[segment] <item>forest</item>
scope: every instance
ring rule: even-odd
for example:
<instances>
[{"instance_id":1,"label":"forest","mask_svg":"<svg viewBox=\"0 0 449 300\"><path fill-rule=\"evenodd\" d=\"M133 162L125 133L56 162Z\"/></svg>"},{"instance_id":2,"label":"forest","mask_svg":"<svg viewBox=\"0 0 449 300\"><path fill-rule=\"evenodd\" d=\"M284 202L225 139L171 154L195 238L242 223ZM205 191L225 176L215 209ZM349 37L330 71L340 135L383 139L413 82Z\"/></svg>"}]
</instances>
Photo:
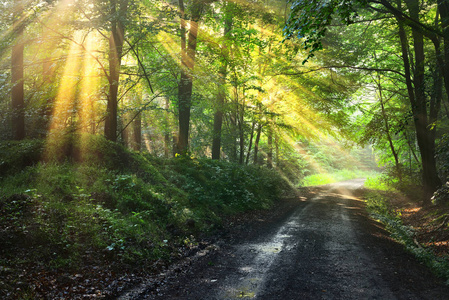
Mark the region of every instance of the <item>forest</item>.
<instances>
[{"instance_id":1,"label":"forest","mask_svg":"<svg viewBox=\"0 0 449 300\"><path fill-rule=\"evenodd\" d=\"M30 299L47 297L49 291L68 287L67 278L80 283L82 277L104 287L111 285L109 279L129 271L158 270L201 244L200 237L220 229L227 218L243 212L274 207L280 198L293 196L299 187L368 176L372 186L388 186L389 191L410 196L421 207L439 207L438 222L444 221L441 230L446 230L449 199L449 51L449 1L387 0L242 0L0 0L0 297ZM79 294L98 293L85 282ZM66 291L72 296L78 293L71 286ZM94 275L91 266L99 269Z\"/></svg>"}]
</instances>

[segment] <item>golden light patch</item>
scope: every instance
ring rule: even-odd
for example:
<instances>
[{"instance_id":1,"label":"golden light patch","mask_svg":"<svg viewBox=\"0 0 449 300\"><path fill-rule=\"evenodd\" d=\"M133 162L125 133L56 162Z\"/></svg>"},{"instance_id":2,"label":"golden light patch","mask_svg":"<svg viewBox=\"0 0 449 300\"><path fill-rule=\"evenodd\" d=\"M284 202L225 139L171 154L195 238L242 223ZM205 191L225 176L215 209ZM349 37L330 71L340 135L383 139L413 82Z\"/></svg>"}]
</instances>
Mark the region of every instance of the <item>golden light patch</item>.
<instances>
[{"instance_id":1,"label":"golden light patch","mask_svg":"<svg viewBox=\"0 0 449 300\"><path fill-rule=\"evenodd\" d=\"M50 127L50 131L55 130L61 130L67 127L75 117L74 113L75 111L75 97L77 86L80 80L80 71L83 54L82 48L77 43L71 43L69 51L67 56L65 65L58 91L54 104L51 123ZM79 31L74 34L74 40L80 40L82 37L82 32Z\"/></svg>"}]
</instances>

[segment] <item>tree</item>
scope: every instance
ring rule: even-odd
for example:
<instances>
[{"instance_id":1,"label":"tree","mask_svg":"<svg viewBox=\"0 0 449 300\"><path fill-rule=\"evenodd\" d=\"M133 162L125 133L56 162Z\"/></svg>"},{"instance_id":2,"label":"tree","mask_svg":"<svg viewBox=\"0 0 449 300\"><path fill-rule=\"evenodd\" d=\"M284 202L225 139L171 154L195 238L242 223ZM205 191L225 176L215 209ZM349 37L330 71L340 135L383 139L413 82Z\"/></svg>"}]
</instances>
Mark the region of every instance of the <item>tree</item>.
<instances>
[{"instance_id":1,"label":"tree","mask_svg":"<svg viewBox=\"0 0 449 300\"><path fill-rule=\"evenodd\" d=\"M441 183L437 174L435 158L435 145L434 134L435 126L429 124L429 111L427 107L428 100L425 93L425 50L424 35L434 40L437 31L424 24L420 18L421 11L418 1L412 0L405 1L408 11L408 15L403 11L401 2L397 1L396 7L386 0L378 1L349 1L341 3L337 1L324 2L320 1L312 1L307 3L302 0L293 2L292 11L285 32L288 39L296 35L304 40L304 47L310 51L305 62L317 51L323 48L323 37L334 19L348 25L361 20L357 12L377 11L393 15L396 20L399 34L403 64L402 70L393 70L402 73L406 83L411 109L413 113L416 136L422 160L422 180L426 196L426 204L430 203L430 196L438 187ZM410 27L413 44L409 44L404 26ZM316 10L318 16L310 20L305 18L306 14ZM410 45L414 51L413 56L408 55ZM432 113L434 117L438 115L434 110ZM368 10L360 10L367 7ZM385 69L381 71L391 71ZM438 106L433 106L435 110Z\"/></svg>"},{"instance_id":2,"label":"tree","mask_svg":"<svg viewBox=\"0 0 449 300\"><path fill-rule=\"evenodd\" d=\"M109 140L116 141L117 137L117 121L118 91L120 75L121 58L123 51L125 30L125 26L124 22L128 8L128 0L111 0L111 32L109 40L109 74L108 78L109 86L109 90L104 131L105 131L105 137Z\"/></svg>"},{"instance_id":3,"label":"tree","mask_svg":"<svg viewBox=\"0 0 449 300\"><path fill-rule=\"evenodd\" d=\"M221 152L221 140L222 132L223 116L223 112L226 96L226 83L228 60L229 58L228 53L228 49L227 42L228 36L232 28L233 19L232 12L232 8L233 4L225 1L224 6L223 20L224 26L223 34L222 51L222 56L220 61L218 93L217 97L216 110L214 116L213 134L212 149L212 159L219 159Z\"/></svg>"},{"instance_id":4,"label":"tree","mask_svg":"<svg viewBox=\"0 0 449 300\"><path fill-rule=\"evenodd\" d=\"M204 2L200 0L193 0L189 8L190 14L188 22L189 26L187 37L186 36L187 31L186 14L183 0L179 0L179 6L181 18L180 30L181 34L181 73L178 85L178 110L179 130L177 148L178 154L185 155L188 150L190 119L190 112L192 101L193 78L192 73L194 71L198 32L201 15L203 8Z\"/></svg>"},{"instance_id":5,"label":"tree","mask_svg":"<svg viewBox=\"0 0 449 300\"><path fill-rule=\"evenodd\" d=\"M12 49L11 56L11 82L12 86L11 93L11 102L13 115L12 119L13 133L14 139L19 140L23 139L25 136L25 112L24 89L24 42L23 38L24 26L23 13L24 7L21 0L15 0L14 5L13 20L14 18L13 29L15 32L15 43Z\"/></svg>"}]
</instances>

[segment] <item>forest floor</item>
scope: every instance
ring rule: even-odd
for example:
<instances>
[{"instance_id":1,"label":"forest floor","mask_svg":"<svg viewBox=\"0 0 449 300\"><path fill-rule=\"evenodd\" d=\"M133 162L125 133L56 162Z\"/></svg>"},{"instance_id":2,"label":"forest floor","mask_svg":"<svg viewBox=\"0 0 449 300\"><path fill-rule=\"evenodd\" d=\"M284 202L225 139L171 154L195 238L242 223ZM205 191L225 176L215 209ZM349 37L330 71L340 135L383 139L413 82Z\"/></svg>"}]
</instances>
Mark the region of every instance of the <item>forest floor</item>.
<instances>
[{"instance_id":1,"label":"forest floor","mask_svg":"<svg viewBox=\"0 0 449 300\"><path fill-rule=\"evenodd\" d=\"M214 242L204 244L199 251L155 276L147 278L134 288L121 295L118 299L243 299L447 299L449 287L405 249L403 245L393 240L381 224L368 216L363 199L362 181L358 180L301 190L300 197L283 201L276 209L250 213L228 220L227 231ZM393 200L396 209L401 211L405 222L416 229L416 238L423 242L433 233L436 246L446 244L436 240L437 232L444 229L442 225L429 225L436 211L443 213L439 207L420 209L403 199ZM436 251L440 255L446 255L448 250L440 247Z\"/></svg>"},{"instance_id":2,"label":"forest floor","mask_svg":"<svg viewBox=\"0 0 449 300\"><path fill-rule=\"evenodd\" d=\"M397 213L398 213L404 225L411 227L414 231L414 237L415 243L434 252L437 256L449 258L449 207L441 205L433 205L425 207L421 206L418 201L411 201L405 195L390 194L389 201L390 208Z\"/></svg>"},{"instance_id":3,"label":"forest floor","mask_svg":"<svg viewBox=\"0 0 449 300\"><path fill-rule=\"evenodd\" d=\"M359 180L346 183L301 189L297 197L282 200L273 209L248 212L227 219L222 229L214 235L193 240L189 247L183 249L183 257L169 264L162 261L155 262L151 270L117 268L113 260L107 265L94 263L76 272L52 271L38 264L26 267L18 273L12 275L12 270L0 268L0 280L14 280L16 290L24 297L32 284L33 295L40 295L45 299L212 299L376 299L447 299L449 288L427 268L390 237L383 225L370 218L363 202L364 191ZM433 206L424 208L396 194L390 194L390 207L400 213L403 223L414 228L416 242L435 251L436 255L448 257L448 208ZM26 253L18 251L16 255L26 257Z\"/></svg>"}]
</instances>

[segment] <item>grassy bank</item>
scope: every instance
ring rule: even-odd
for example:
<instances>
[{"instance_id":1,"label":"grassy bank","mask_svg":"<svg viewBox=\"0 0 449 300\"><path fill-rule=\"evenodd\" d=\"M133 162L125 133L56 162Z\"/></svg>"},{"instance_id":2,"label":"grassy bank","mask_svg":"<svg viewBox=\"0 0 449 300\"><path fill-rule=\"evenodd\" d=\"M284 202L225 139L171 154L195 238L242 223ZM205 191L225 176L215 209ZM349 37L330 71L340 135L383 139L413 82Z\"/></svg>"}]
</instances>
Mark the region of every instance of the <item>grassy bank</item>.
<instances>
[{"instance_id":1,"label":"grassy bank","mask_svg":"<svg viewBox=\"0 0 449 300\"><path fill-rule=\"evenodd\" d=\"M11 142L0 145L0 166L2 176L0 180L0 296L10 298L27 295L31 298L39 297L38 284L26 281L33 280L31 274L62 270L74 273L80 272L87 267L107 265L117 270L154 267L155 262L172 260L181 255L183 249L193 246L199 236L210 233L219 228L224 217L244 211L271 207L290 186L274 171L259 166L245 166L219 161L185 158L161 159L149 155L130 152L119 145L106 141L100 137L86 136L49 146L42 141Z\"/></svg>"},{"instance_id":2,"label":"grassy bank","mask_svg":"<svg viewBox=\"0 0 449 300\"><path fill-rule=\"evenodd\" d=\"M368 177L365 183L367 189L364 193L364 198L367 204L367 208L373 217L385 224L386 228L396 240L403 244L406 249L412 253L422 262L432 269L435 274L444 279L449 283L449 259L448 236L449 228L446 221L449 215L449 208L447 207L436 205L424 208L419 205L422 201L418 195L422 194L418 191L414 193L415 197L410 197L411 191L402 192L394 185L390 185L388 180L379 176Z\"/></svg>"}]
</instances>

